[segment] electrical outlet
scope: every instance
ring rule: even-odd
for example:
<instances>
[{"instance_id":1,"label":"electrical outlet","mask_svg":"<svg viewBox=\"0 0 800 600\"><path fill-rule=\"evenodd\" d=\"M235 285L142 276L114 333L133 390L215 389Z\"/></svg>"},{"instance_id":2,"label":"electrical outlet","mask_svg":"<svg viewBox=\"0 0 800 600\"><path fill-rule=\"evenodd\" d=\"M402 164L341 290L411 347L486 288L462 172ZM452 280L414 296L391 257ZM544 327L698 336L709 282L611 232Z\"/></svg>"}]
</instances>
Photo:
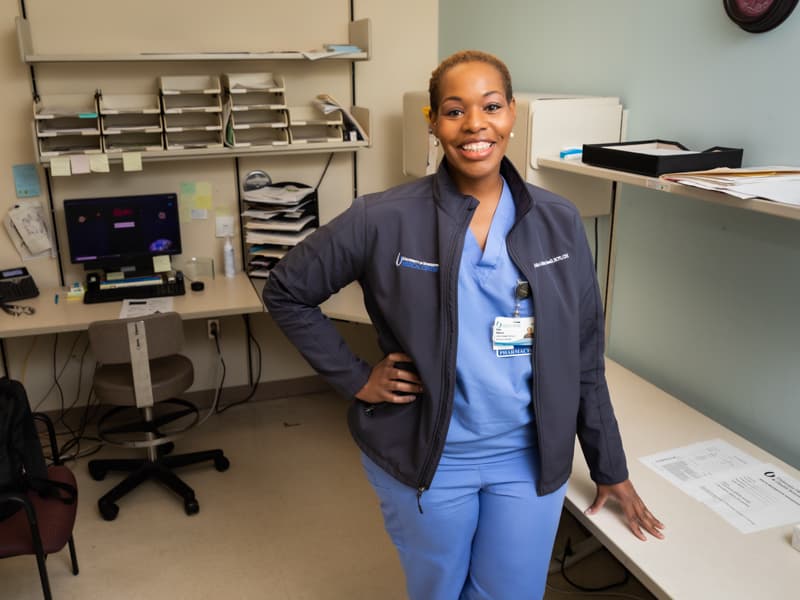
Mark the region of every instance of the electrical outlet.
<instances>
[{"instance_id":1,"label":"electrical outlet","mask_svg":"<svg viewBox=\"0 0 800 600\"><path fill-rule=\"evenodd\" d=\"M208 319L207 322L208 337L213 340L220 335L219 319Z\"/></svg>"},{"instance_id":2,"label":"electrical outlet","mask_svg":"<svg viewBox=\"0 0 800 600\"><path fill-rule=\"evenodd\" d=\"M234 233L234 220L233 216L217 216L215 222L215 234L217 238L222 238L230 236L232 237Z\"/></svg>"}]
</instances>

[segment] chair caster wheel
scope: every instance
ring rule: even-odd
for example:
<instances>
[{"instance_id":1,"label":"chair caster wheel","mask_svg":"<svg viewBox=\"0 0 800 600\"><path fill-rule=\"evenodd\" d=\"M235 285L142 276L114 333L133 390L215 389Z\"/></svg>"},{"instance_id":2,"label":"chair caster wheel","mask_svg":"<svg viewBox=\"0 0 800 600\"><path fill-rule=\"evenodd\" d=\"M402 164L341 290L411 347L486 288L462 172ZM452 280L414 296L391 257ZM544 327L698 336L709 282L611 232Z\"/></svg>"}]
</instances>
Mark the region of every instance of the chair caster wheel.
<instances>
[{"instance_id":1,"label":"chair caster wheel","mask_svg":"<svg viewBox=\"0 0 800 600\"><path fill-rule=\"evenodd\" d=\"M193 499L184 501L184 506L186 514L190 516L198 513L200 508L198 503L196 499Z\"/></svg>"},{"instance_id":2,"label":"chair caster wheel","mask_svg":"<svg viewBox=\"0 0 800 600\"><path fill-rule=\"evenodd\" d=\"M106 501L99 500L98 503L99 510L104 520L109 521L115 520L117 516L119 511L119 507L115 503Z\"/></svg>"},{"instance_id":3,"label":"chair caster wheel","mask_svg":"<svg viewBox=\"0 0 800 600\"><path fill-rule=\"evenodd\" d=\"M106 476L107 472L107 469L92 462L89 462L89 471L90 475L94 480L99 481L103 480Z\"/></svg>"},{"instance_id":4,"label":"chair caster wheel","mask_svg":"<svg viewBox=\"0 0 800 600\"><path fill-rule=\"evenodd\" d=\"M230 465L230 461L226 457L222 456L221 457L214 459L214 465L217 471L222 472L226 471Z\"/></svg>"}]
</instances>

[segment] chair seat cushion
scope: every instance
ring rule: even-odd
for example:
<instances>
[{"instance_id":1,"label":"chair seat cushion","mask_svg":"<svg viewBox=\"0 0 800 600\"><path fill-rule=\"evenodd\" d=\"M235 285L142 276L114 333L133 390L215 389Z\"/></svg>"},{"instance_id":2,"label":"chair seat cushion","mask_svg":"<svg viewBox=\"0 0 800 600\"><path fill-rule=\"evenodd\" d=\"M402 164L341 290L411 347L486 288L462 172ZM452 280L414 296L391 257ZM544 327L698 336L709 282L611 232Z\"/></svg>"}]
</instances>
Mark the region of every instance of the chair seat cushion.
<instances>
[{"instance_id":1,"label":"chair seat cushion","mask_svg":"<svg viewBox=\"0 0 800 600\"><path fill-rule=\"evenodd\" d=\"M31 490L27 495L30 499L37 517L39 530L45 554L50 554L60 551L70 538L76 517L77 503L67 504L56 498L43 498ZM0 558L35 553L26 511L23 508L7 519L0 522ZM49 466L48 471L48 479L76 486L76 481L70 469L64 466Z\"/></svg>"},{"instance_id":2,"label":"chair seat cushion","mask_svg":"<svg viewBox=\"0 0 800 600\"><path fill-rule=\"evenodd\" d=\"M183 355L173 355L156 359L150 361L151 378L153 393L153 401L157 402L177 396L185 391L193 384L193 367L191 361ZM99 365L95 372L93 384L95 392L100 400L104 403L116 405L136 405L132 372L130 364Z\"/></svg>"}]
</instances>

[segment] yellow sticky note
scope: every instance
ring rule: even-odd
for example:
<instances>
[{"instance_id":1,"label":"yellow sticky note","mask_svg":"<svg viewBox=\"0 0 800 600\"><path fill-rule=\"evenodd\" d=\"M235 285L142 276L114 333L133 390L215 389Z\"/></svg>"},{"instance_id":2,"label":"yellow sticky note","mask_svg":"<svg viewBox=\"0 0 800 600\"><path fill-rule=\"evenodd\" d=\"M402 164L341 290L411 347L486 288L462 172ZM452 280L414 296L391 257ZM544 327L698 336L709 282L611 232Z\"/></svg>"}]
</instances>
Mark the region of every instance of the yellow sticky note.
<instances>
[{"instance_id":1,"label":"yellow sticky note","mask_svg":"<svg viewBox=\"0 0 800 600\"><path fill-rule=\"evenodd\" d=\"M102 173L106 173L110 172L108 156L104 154L93 154L95 155L90 155L89 160L90 167L92 172Z\"/></svg>"},{"instance_id":2,"label":"yellow sticky note","mask_svg":"<svg viewBox=\"0 0 800 600\"><path fill-rule=\"evenodd\" d=\"M211 197L207 195L202 195L198 193L194 198L193 205L195 209L210 210L211 208Z\"/></svg>"},{"instance_id":3,"label":"yellow sticky note","mask_svg":"<svg viewBox=\"0 0 800 600\"><path fill-rule=\"evenodd\" d=\"M90 171L89 157L83 153L78 155L72 155L69 157L70 161L71 173L74 174L80 174L89 173Z\"/></svg>"},{"instance_id":4,"label":"yellow sticky note","mask_svg":"<svg viewBox=\"0 0 800 600\"><path fill-rule=\"evenodd\" d=\"M52 157L50 160L51 175L56 176L71 176L71 166L69 157Z\"/></svg>"},{"instance_id":5,"label":"yellow sticky note","mask_svg":"<svg viewBox=\"0 0 800 600\"><path fill-rule=\"evenodd\" d=\"M122 157L123 171L142 171L142 160L141 153L137 152L123 152Z\"/></svg>"},{"instance_id":6,"label":"yellow sticky note","mask_svg":"<svg viewBox=\"0 0 800 600\"><path fill-rule=\"evenodd\" d=\"M158 256L153 256L153 270L155 273L164 272L171 270L171 264L169 255L162 255Z\"/></svg>"}]
</instances>

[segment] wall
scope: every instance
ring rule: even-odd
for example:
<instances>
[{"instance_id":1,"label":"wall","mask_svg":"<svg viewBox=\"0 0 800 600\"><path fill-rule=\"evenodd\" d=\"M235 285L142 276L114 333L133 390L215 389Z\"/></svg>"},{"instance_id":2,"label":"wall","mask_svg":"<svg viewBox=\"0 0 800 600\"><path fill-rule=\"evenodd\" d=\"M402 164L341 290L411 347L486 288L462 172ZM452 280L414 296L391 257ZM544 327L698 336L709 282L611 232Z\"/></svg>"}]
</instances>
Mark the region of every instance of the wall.
<instances>
[{"instance_id":1,"label":"wall","mask_svg":"<svg viewBox=\"0 0 800 600\"><path fill-rule=\"evenodd\" d=\"M608 355L795 466L800 466L800 439L795 428L800 421L798 352L800 279L800 221L787 220L621 185L613 306ZM440 57L469 46L494 52L509 63L516 89L620 96L629 110L628 139L660 138L680 141L694 150L721 144L744 148L744 165L799 164L797 100L800 84L786 60L800 52L800 10L774 31L755 35L744 32L727 19L721 1L642 2L638 0L511 0L493 4L469 0L440 0Z\"/></svg>"},{"instance_id":2,"label":"wall","mask_svg":"<svg viewBox=\"0 0 800 600\"><path fill-rule=\"evenodd\" d=\"M25 3L37 53L176 51L218 51L312 49L325 43L346 41L351 5L349 1L298 0L290 3L266 3L253 0L231 0L222 15L215 7L204 9L190 0L163 3L158 0L142 0L134 5L113 7L101 0L77 0L68 4L46 0L29 0ZM360 151L359 155L336 154L320 188L321 220L325 223L351 203L355 188L361 193L400 183L400 137L390 130L399 127L403 90L421 86L436 61L437 7L421 0L390 7L376 0L360 0L355 3L355 19L371 18L373 29L372 61L356 67L356 102L370 108L373 122L372 148ZM344 103L352 101L349 61L312 63L96 63L46 64L35 67L40 94L102 89L119 93L153 92L158 74L176 74L273 71L286 77L288 104L306 104L315 93L328 92ZM232 158L193 161L146 162L142 173L122 173L118 164L112 164L112 173L53 178L53 200L66 283L83 278L80 269L69 264L61 215L63 198L173 190L185 181L206 181L211 184L215 212L237 215L235 174ZM32 404L47 409L86 401L94 357L84 353L85 333L6 340L10 374L26 383ZM0 148L0 208L3 212L15 202L11 165L36 162L31 131L31 87L28 67L19 61L14 21L20 10L17 2L0 5L0 76L4 84L0 109L6 117ZM262 349L262 383L314 374L265 313L251 318L253 333ZM314 183L321 177L327 154L292 157L248 157L240 161L242 174L254 168L266 169L276 181L292 179ZM195 364L197 375L193 391L213 389L217 379L216 350L205 334L205 322L186 323L187 351ZM244 327L239 317L229 317L221 322L223 350L227 365L226 385L244 385L247 381ZM221 265L223 240L213 237L213 220L183 222L184 255L214 256ZM371 326L341 323L341 330L350 344L370 359L376 350ZM41 289L59 286L58 261L46 258L26 262ZM423 38L413 49L398 53L405 31L395 25L410 24L411 17L422 18ZM364 320L358 288L350 288L338 300L337 311ZM22 262L7 237L0 233L0 266L6 268ZM53 371L62 372L63 399L53 385ZM39 168L43 204L49 204L43 170ZM241 257L237 246L237 263L241 269Z\"/></svg>"}]
</instances>

